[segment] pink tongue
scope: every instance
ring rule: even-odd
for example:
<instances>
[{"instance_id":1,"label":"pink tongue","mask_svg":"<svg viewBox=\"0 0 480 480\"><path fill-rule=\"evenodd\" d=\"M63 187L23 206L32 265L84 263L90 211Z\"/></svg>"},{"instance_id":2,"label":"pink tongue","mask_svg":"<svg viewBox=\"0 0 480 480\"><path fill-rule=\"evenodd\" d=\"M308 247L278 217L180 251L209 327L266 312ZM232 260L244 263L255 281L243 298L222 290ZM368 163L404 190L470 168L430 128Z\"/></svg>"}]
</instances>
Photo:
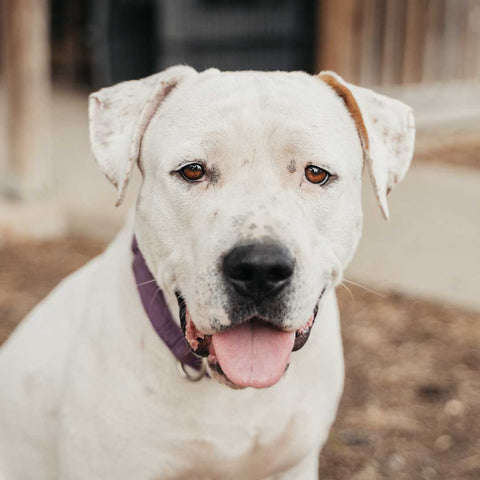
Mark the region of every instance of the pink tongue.
<instances>
[{"instance_id":1,"label":"pink tongue","mask_svg":"<svg viewBox=\"0 0 480 480\"><path fill-rule=\"evenodd\" d=\"M229 379L238 386L245 387L265 388L274 384L280 379L286 368L295 341L295 332L286 332L267 325L255 322L248 322L212 336L212 340L216 356L222 369Z\"/></svg>"}]
</instances>

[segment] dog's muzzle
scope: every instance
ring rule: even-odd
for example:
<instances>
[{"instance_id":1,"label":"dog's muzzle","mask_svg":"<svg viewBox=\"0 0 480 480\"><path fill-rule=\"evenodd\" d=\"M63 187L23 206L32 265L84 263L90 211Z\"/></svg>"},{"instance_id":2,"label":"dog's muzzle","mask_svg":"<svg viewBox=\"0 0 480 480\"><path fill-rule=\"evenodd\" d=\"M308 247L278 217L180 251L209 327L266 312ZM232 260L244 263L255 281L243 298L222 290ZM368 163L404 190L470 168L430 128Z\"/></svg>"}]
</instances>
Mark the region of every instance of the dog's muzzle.
<instances>
[{"instance_id":1,"label":"dog's muzzle","mask_svg":"<svg viewBox=\"0 0 480 480\"><path fill-rule=\"evenodd\" d=\"M236 246L224 256L221 266L229 307L228 315L229 321L228 327L217 325L215 334L207 335L198 331L192 319L186 301L178 291L177 298L179 304L181 324L188 344L195 354L207 358L212 373L218 373L217 378L234 387L247 387L264 388L275 384L285 372L289 364L291 353L302 348L308 338L318 310L318 302L306 323L296 332L284 324L285 312L288 307L288 298L291 293L287 287L291 282L295 269L295 260L289 250L279 243L270 241Z\"/></svg>"}]
</instances>

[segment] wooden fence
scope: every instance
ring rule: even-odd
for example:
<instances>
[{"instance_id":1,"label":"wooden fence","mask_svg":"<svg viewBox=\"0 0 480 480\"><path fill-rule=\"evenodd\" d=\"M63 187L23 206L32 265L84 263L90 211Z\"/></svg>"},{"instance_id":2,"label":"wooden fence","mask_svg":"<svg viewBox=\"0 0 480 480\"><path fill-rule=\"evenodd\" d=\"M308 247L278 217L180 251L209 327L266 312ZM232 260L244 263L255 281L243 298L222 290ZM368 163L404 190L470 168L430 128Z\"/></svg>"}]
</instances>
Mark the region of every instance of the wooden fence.
<instances>
[{"instance_id":1,"label":"wooden fence","mask_svg":"<svg viewBox=\"0 0 480 480\"><path fill-rule=\"evenodd\" d=\"M318 6L317 69L333 69L353 82L365 85L390 85L473 79L480 78L480 0L318 0Z\"/></svg>"}]
</instances>

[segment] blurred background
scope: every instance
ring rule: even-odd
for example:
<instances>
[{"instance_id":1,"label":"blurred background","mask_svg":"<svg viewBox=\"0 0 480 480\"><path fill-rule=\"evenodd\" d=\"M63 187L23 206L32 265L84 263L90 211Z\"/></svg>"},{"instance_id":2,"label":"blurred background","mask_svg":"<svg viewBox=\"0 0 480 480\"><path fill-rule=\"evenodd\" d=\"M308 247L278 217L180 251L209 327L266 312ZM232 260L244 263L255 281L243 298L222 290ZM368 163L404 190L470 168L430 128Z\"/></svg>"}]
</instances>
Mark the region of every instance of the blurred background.
<instances>
[{"instance_id":1,"label":"blurred background","mask_svg":"<svg viewBox=\"0 0 480 480\"><path fill-rule=\"evenodd\" d=\"M319 71L330 68L352 82L400 99L414 106L418 131L415 158L405 180L390 197L391 221L383 222L366 180L364 197L365 220L364 235L357 254L339 291L347 365L346 389L339 416L321 460L321 478L365 480L384 479L479 479L480 471L480 0L0 0L0 341L61 278L100 252L116 232L134 201L139 184L138 173L122 208L114 209L115 191L95 166L88 141L87 99L89 92L125 80L142 77L181 62L199 68Z\"/></svg>"}]
</instances>

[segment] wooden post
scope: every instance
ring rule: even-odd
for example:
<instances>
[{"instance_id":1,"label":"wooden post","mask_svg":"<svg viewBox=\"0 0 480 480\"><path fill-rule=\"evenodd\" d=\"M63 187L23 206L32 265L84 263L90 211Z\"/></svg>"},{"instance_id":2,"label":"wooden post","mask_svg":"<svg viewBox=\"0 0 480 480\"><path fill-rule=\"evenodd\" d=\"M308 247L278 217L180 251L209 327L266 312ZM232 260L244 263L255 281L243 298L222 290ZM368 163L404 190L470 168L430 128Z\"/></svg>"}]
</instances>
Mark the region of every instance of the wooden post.
<instances>
[{"instance_id":1,"label":"wooden post","mask_svg":"<svg viewBox=\"0 0 480 480\"><path fill-rule=\"evenodd\" d=\"M326 69L333 70L343 76L350 82L357 82L358 72L356 66L358 59L359 49L356 43L358 2L354 0L317 0L317 9L318 13L317 30L318 30L316 47L317 57L316 62L317 70Z\"/></svg>"},{"instance_id":2,"label":"wooden post","mask_svg":"<svg viewBox=\"0 0 480 480\"><path fill-rule=\"evenodd\" d=\"M363 22L362 33L360 41L361 47L359 83L363 86L375 87L381 84L382 70L382 59L384 47L385 29L385 0L364 0L360 3L363 4Z\"/></svg>"},{"instance_id":3,"label":"wooden post","mask_svg":"<svg viewBox=\"0 0 480 480\"><path fill-rule=\"evenodd\" d=\"M396 0L386 0L385 5L385 29L384 42L382 56L382 85L392 85L401 83L402 71L401 69L404 56L406 10L407 2L399 2Z\"/></svg>"},{"instance_id":4,"label":"wooden post","mask_svg":"<svg viewBox=\"0 0 480 480\"><path fill-rule=\"evenodd\" d=\"M50 110L51 109L50 94L49 27L49 9L48 0L3 0L2 10L3 24L4 66L7 102L7 136L8 140L6 166L7 173L3 175L2 188L4 194L21 199L34 198L45 195L53 184L53 171L51 155Z\"/></svg>"},{"instance_id":5,"label":"wooden post","mask_svg":"<svg viewBox=\"0 0 480 480\"><path fill-rule=\"evenodd\" d=\"M405 43L402 70L402 83L419 83L422 79L422 66L424 60L423 55L425 47L426 29L427 0L407 0Z\"/></svg>"}]
</instances>

